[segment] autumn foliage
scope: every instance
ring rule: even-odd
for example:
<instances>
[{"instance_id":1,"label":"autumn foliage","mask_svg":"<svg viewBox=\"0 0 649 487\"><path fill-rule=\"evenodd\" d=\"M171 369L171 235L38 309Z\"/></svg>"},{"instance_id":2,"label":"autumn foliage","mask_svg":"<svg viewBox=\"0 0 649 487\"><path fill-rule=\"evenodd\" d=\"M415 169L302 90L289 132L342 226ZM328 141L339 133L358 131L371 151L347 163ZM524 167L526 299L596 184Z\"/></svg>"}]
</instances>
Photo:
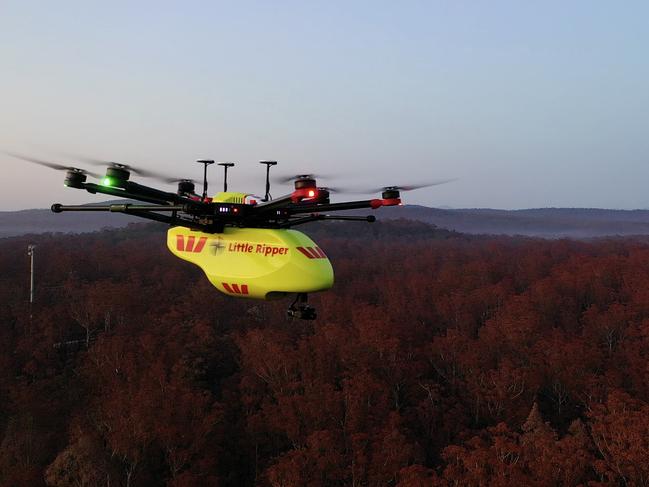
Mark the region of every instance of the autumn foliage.
<instances>
[{"instance_id":1,"label":"autumn foliage","mask_svg":"<svg viewBox=\"0 0 649 487\"><path fill-rule=\"evenodd\" d=\"M467 237L413 222L397 221L366 226L329 224L313 229L312 235L331 258L337 275L334 290L311 297L320 317L316 322L291 321L284 316L286 302L258 302L225 297L211 287L198 268L174 258L165 248L163 228L147 225L83 235L52 235L0 239L0 486L316 486L649 486L649 244L639 240L558 241L518 238ZM36 243L36 304L28 307L28 243Z\"/></svg>"}]
</instances>

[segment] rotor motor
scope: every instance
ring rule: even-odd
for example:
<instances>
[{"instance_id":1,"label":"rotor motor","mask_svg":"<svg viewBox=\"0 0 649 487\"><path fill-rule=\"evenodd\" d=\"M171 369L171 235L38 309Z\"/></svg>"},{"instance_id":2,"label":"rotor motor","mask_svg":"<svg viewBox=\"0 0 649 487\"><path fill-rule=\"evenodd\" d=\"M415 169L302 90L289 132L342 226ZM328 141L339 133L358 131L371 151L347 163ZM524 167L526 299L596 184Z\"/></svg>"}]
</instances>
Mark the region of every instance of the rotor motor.
<instances>
[{"instance_id":1,"label":"rotor motor","mask_svg":"<svg viewBox=\"0 0 649 487\"><path fill-rule=\"evenodd\" d=\"M400 192L397 188L386 187L382 193L382 198L386 200L399 199L400 197Z\"/></svg>"},{"instance_id":2,"label":"rotor motor","mask_svg":"<svg viewBox=\"0 0 649 487\"><path fill-rule=\"evenodd\" d=\"M79 170L71 170L66 173L66 177L64 183L65 186L73 188L82 189L84 184L87 179L86 174Z\"/></svg>"},{"instance_id":3,"label":"rotor motor","mask_svg":"<svg viewBox=\"0 0 649 487\"><path fill-rule=\"evenodd\" d=\"M178 182L178 188L177 193L180 195L185 195L194 194L195 189L195 185L192 180L182 180Z\"/></svg>"},{"instance_id":4,"label":"rotor motor","mask_svg":"<svg viewBox=\"0 0 649 487\"><path fill-rule=\"evenodd\" d=\"M330 191L329 189L324 187L319 187L321 188L317 188L318 200L319 203L329 203L330 201Z\"/></svg>"},{"instance_id":5,"label":"rotor motor","mask_svg":"<svg viewBox=\"0 0 649 487\"><path fill-rule=\"evenodd\" d=\"M106 168L106 178L110 181L117 181L122 183L128 181L130 176L130 172L123 165L115 164Z\"/></svg>"},{"instance_id":6,"label":"rotor motor","mask_svg":"<svg viewBox=\"0 0 649 487\"><path fill-rule=\"evenodd\" d=\"M301 176L296 179L295 178L294 185L295 189L298 190L307 188L316 188L316 183L315 179L309 176Z\"/></svg>"}]
</instances>

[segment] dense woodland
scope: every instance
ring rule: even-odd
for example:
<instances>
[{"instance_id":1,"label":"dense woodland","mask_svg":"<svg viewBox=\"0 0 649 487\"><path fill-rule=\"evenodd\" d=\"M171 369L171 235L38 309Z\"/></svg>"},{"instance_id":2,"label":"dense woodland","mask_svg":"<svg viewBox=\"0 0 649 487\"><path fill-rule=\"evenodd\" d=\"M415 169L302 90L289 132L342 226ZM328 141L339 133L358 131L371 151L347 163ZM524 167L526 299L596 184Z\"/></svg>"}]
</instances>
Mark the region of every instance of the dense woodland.
<instances>
[{"instance_id":1,"label":"dense woodland","mask_svg":"<svg viewBox=\"0 0 649 487\"><path fill-rule=\"evenodd\" d=\"M144 225L90 234L19 237L0 240L0 486L214 486L649 486L649 244L640 240L554 241L520 238L467 237L413 222L397 221L371 225L330 223L311 230L334 264L337 280L334 290L311 297L321 317L315 322L291 321L285 317L286 301L266 303L225 297L213 289L197 268L172 256L165 247L164 227ZM36 243L36 302L31 312L27 302L29 283L27 243Z\"/></svg>"}]
</instances>

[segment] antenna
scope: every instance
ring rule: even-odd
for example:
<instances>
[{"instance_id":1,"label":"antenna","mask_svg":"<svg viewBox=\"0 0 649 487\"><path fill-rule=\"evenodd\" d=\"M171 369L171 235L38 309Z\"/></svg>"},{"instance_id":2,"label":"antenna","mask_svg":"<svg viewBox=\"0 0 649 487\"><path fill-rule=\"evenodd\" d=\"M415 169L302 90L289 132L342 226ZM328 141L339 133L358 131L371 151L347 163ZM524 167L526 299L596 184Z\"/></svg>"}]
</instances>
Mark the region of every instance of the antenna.
<instances>
[{"instance_id":1,"label":"antenna","mask_svg":"<svg viewBox=\"0 0 649 487\"><path fill-rule=\"evenodd\" d=\"M205 200L207 196L207 190L208 186L207 179L207 167L215 162L214 160L200 159L195 162L205 165L204 166L204 173L203 190L202 199Z\"/></svg>"},{"instance_id":2,"label":"antenna","mask_svg":"<svg viewBox=\"0 0 649 487\"><path fill-rule=\"evenodd\" d=\"M217 164L224 167L224 192L227 192L227 175L228 169L229 167L233 167L235 164L231 162L220 162Z\"/></svg>"},{"instance_id":3,"label":"antenna","mask_svg":"<svg viewBox=\"0 0 649 487\"><path fill-rule=\"evenodd\" d=\"M277 161L267 160L263 160L259 163L267 165L266 170L266 183L265 196L263 200L265 202L269 201L271 199L270 192L270 184L269 175L270 167L273 166L277 165Z\"/></svg>"},{"instance_id":4,"label":"antenna","mask_svg":"<svg viewBox=\"0 0 649 487\"><path fill-rule=\"evenodd\" d=\"M29 244L27 249L27 253L30 257L30 289L29 302L31 306L34 301L34 258L35 250L36 246L33 244Z\"/></svg>"}]
</instances>

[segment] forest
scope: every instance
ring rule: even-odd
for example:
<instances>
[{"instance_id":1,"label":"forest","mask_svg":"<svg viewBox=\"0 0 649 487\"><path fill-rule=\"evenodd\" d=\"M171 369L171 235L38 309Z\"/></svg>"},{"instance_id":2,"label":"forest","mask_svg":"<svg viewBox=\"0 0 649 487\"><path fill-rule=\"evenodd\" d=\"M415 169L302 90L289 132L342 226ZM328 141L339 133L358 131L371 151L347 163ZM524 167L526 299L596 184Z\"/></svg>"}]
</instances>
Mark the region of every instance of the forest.
<instances>
[{"instance_id":1,"label":"forest","mask_svg":"<svg viewBox=\"0 0 649 487\"><path fill-rule=\"evenodd\" d=\"M288 319L285 312L287 301L263 302L228 297L216 292L197 267L173 257L166 248L163 226L134 224L124 229L75 235L55 234L0 238L0 487L289 486L649 486L649 241L639 238L616 238L582 241L462 235L404 219L367 225L334 222L306 228L331 259L337 277L333 290L310 297L320 317L313 322ZM30 308L28 244L35 244L35 302Z\"/></svg>"}]
</instances>

